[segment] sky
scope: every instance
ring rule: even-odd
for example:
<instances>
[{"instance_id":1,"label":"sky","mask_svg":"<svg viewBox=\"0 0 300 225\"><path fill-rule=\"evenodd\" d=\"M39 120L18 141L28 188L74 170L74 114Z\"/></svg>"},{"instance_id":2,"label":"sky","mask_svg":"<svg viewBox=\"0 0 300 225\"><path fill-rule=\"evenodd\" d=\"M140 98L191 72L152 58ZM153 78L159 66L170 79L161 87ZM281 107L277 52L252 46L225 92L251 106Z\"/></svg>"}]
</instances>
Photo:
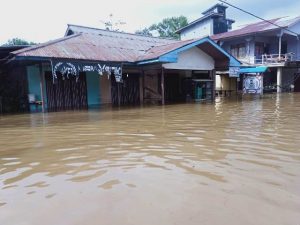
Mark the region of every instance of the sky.
<instances>
[{"instance_id":1,"label":"sky","mask_svg":"<svg viewBox=\"0 0 300 225\"><path fill-rule=\"evenodd\" d=\"M113 19L116 21L120 20L127 23L119 28L126 32L132 32L149 26L154 23L160 22L163 18L183 15L187 17L189 22L201 17L203 11L215 4L220 2L216 0L109 0L86 0L82 1L70 0L0 0L0 8L2 9L0 15L0 45L4 43L9 39L16 37L35 42L40 43L62 37L66 30L68 24L74 24L100 28L104 28L103 21L109 20L109 15L113 13ZM228 0L228 2L266 19L288 16L291 17L300 16L300 0ZM237 28L243 24L259 21L258 20L229 6L227 10L227 17L236 20L233 29Z\"/></svg>"}]
</instances>

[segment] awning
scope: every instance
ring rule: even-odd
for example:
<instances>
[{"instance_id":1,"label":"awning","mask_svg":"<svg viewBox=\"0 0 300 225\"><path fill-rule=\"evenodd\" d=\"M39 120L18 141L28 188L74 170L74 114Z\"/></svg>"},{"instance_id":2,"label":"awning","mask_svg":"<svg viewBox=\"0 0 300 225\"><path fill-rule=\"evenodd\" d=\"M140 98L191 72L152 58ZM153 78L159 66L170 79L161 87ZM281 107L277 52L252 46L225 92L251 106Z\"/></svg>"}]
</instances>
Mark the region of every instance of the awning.
<instances>
[{"instance_id":1,"label":"awning","mask_svg":"<svg viewBox=\"0 0 300 225\"><path fill-rule=\"evenodd\" d=\"M254 67L244 68L240 68L240 73L260 73L267 72L265 71L269 68L265 66L260 66L258 67Z\"/></svg>"}]
</instances>

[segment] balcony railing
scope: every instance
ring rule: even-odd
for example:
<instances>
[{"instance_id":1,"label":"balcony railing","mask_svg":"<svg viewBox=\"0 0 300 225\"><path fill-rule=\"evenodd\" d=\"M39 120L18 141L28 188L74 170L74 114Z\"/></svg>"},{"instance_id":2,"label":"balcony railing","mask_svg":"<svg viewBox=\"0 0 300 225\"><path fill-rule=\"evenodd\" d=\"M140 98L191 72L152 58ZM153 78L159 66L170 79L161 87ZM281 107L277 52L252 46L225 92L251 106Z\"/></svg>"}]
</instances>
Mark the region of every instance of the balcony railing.
<instances>
[{"instance_id":1,"label":"balcony railing","mask_svg":"<svg viewBox=\"0 0 300 225\"><path fill-rule=\"evenodd\" d=\"M259 60L256 61L257 64L278 64L288 62L293 60L294 54L295 53L288 53L284 54L265 54L261 56L261 61Z\"/></svg>"},{"instance_id":2,"label":"balcony railing","mask_svg":"<svg viewBox=\"0 0 300 225\"><path fill-rule=\"evenodd\" d=\"M252 65L255 64L279 64L295 60L296 58L294 53L288 53L284 54L263 54L261 57L257 58L254 56L247 56L242 58L238 58L238 60L244 64Z\"/></svg>"}]
</instances>

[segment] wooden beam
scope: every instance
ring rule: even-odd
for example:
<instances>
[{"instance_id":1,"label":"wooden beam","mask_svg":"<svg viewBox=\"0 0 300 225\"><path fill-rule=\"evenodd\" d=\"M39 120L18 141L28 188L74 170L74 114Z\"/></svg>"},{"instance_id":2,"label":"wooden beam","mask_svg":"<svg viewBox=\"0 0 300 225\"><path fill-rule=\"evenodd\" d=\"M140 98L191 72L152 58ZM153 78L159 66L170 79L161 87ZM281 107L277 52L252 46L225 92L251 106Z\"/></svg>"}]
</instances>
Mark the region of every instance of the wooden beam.
<instances>
[{"instance_id":1,"label":"wooden beam","mask_svg":"<svg viewBox=\"0 0 300 225\"><path fill-rule=\"evenodd\" d=\"M45 81L45 77L43 73L42 63L39 63L39 67L40 81L40 86L41 96L42 108L42 112L45 113L45 98L44 94L45 86L44 88Z\"/></svg>"},{"instance_id":2,"label":"wooden beam","mask_svg":"<svg viewBox=\"0 0 300 225\"><path fill-rule=\"evenodd\" d=\"M117 82L117 86L118 98L118 107L122 106L121 105L121 97L120 88L120 84L121 83Z\"/></svg>"},{"instance_id":3,"label":"wooden beam","mask_svg":"<svg viewBox=\"0 0 300 225\"><path fill-rule=\"evenodd\" d=\"M165 93L164 89L165 91L164 76L164 69L162 66L161 71L161 91L162 105L165 105L165 94L164 91Z\"/></svg>"},{"instance_id":4,"label":"wooden beam","mask_svg":"<svg viewBox=\"0 0 300 225\"><path fill-rule=\"evenodd\" d=\"M144 103L144 82L145 84L144 79L144 72L142 68L141 70L140 81L139 85L140 83L140 105L143 105Z\"/></svg>"}]
</instances>

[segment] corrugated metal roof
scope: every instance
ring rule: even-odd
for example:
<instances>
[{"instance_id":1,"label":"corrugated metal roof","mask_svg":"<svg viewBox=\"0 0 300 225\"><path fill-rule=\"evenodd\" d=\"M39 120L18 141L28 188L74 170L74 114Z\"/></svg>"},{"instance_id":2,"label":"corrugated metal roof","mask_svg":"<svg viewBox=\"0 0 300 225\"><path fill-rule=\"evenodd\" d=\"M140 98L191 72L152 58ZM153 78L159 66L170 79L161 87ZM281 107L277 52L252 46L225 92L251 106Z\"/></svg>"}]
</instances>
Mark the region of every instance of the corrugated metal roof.
<instances>
[{"instance_id":1,"label":"corrugated metal roof","mask_svg":"<svg viewBox=\"0 0 300 225\"><path fill-rule=\"evenodd\" d=\"M132 63L157 59L161 56L174 50L195 42L207 37L182 41L158 38L148 37L138 35L95 29L95 31L90 33L84 28L82 32L72 30L75 34L42 44L12 52L13 55L17 57L39 57L47 59L51 58L54 59L69 59L78 60L95 61L118 62L127 62ZM206 49L203 51L208 52L213 49ZM211 48L215 48L212 45Z\"/></svg>"},{"instance_id":2,"label":"corrugated metal roof","mask_svg":"<svg viewBox=\"0 0 300 225\"><path fill-rule=\"evenodd\" d=\"M160 57L160 56L176 49L182 47L186 45L194 42L199 39L190 39L192 40L180 41L163 45L155 46L150 49L143 55L138 58L137 61L141 61L145 60L154 59Z\"/></svg>"},{"instance_id":3,"label":"corrugated metal roof","mask_svg":"<svg viewBox=\"0 0 300 225\"><path fill-rule=\"evenodd\" d=\"M157 46L174 43L180 43L180 41L165 39L147 37L143 36L103 30L100 32L84 33L80 33L69 36L32 47L13 52L13 54L17 56L32 57L57 58L75 59L86 60L120 62L133 62L140 58L150 49Z\"/></svg>"},{"instance_id":4,"label":"corrugated metal roof","mask_svg":"<svg viewBox=\"0 0 300 225\"><path fill-rule=\"evenodd\" d=\"M274 30L280 29L280 28L265 21L261 21L261 22L254 23L246 25L242 28L223 33L217 34L210 37L215 40L219 40L236 37L240 36L244 36L249 34L256 33L264 32ZM281 18L277 18L269 20L267 20L281 27L286 28L291 26L297 22L300 21L300 16L292 19Z\"/></svg>"},{"instance_id":5,"label":"corrugated metal roof","mask_svg":"<svg viewBox=\"0 0 300 225\"><path fill-rule=\"evenodd\" d=\"M89 27L76 25L70 24L68 24L68 27L65 36L69 36L70 30L72 34L93 34L106 36L122 38L127 39L136 40L144 42L149 42L159 44L165 44L178 41L176 39L166 38L155 37L142 35L117 31L112 31L96 28Z\"/></svg>"}]
</instances>

